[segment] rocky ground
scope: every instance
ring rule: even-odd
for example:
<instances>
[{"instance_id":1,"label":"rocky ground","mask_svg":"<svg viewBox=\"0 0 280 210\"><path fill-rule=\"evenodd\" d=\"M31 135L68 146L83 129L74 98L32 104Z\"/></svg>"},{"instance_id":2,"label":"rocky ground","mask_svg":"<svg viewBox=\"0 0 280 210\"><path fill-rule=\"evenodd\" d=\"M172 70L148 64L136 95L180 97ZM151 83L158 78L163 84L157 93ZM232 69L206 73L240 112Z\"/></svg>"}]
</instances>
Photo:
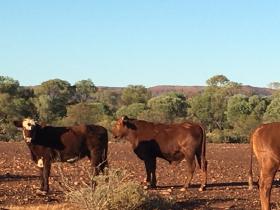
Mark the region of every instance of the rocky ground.
<instances>
[{"instance_id":1,"label":"rocky ground","mask_svg":"<svg viewBox=\"0 0 280 210\"><path fill-rule=\"evenodd\" d=\"M176 208L183 209L259 209L260 205L257 188L251 191L247 190L247 175L249 163L249 145L245 144L207 144L208 173L208 187L206 191L202 192L198 191L200 180L200 174L198 169L196 170L191 188L186 192L181 192L180 189L184 182L185 173L184 162L182 162L178 165L171 165L167 162L163 160L158 160L157 170L158 182L158 189L149 191L172 199L176 201ZM31 161L29 152L27 146L22 142L0 142L0 208L8 208L11 206L26 206L44 204L60 204L65 203L65 197L59 183L61 182L61 164L63 173L72 178L73 182L80 182L85 175L85 168L89 168L90 164L89 160L85 159L73 164L62 164L54 163L52 169L52 175L50 179L50 185L51 191L49 196L43 197L37 196L35 192L39 185L38 169L35 164ZM144 165L136 156L132 151L129 143L123 142L114 142L109 144L109 161L110 167L126 169L132 175L131 179L141 182L145 176ZM278 175L277 175L272 194L273 209L278 209L278 199L280 195L279 188ZM258 167L255 159L254 164L254 180L257 181L258 177Z\"/></svg>"}]
</instances>

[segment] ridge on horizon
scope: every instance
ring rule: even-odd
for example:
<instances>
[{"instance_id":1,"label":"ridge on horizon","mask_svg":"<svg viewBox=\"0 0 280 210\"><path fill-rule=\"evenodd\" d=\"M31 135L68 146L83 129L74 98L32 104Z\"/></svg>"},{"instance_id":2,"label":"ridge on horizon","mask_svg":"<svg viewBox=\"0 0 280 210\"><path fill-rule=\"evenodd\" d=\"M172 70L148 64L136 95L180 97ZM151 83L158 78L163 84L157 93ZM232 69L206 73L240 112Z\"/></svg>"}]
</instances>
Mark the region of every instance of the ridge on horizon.
<instances>
[{"instance_id":1,"label":"ridge on horizon","mask_svg":"<svg viewBox=\"0 0 280 210\"><path fill-rule=\"evenodd\" d=\"M157 86L152 86L147 88L152 92L153 97L164 93L171 92L173 91L182 93L188 96L193 96L204 90L207 86L205 85L178 85L155 85ZM241 85L241 92L246 95L250 95L253 94L267 96L271 95L274 91L273 89L264 87L256 87L248 85ZM103 89L109 89L119 91L126 87L117 87L101 86L97 86L98 88Z\"/></svg>"}]
</instances>

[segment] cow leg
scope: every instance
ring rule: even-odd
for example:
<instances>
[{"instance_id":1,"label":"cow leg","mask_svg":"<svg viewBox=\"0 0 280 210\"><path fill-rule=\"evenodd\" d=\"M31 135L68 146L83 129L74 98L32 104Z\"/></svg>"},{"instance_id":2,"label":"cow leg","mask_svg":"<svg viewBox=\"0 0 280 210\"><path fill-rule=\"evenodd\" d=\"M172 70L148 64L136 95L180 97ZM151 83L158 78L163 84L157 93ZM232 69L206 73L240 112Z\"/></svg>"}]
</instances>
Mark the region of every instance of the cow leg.
<instances>
[{"instance_id":1,"label":"cow leg","mask_svg":"<svg viewBox=\"0 0 280 210\"><path fill-rule=\"evenodd\" d=\"M182 189L181 190L181 191L185 191L188 187L189 188L191 181L192 180L196 165L194 159L195 158L186 158L186 162L187 166L186 165L187 172L186 177L186 181Z\"/></svg>"},{"instance_id":2,"label":"cow leg","mask_svg":"<svg viewBox=\"0 0 280 210\"><path fill-rule=\"evenodd\" d=\"M151 185L150 186L151 188L155 188L156 186L156 157L152 157L154 158L151 158L144 160L146 171L147 176L146 181L146 182Z\"/></svg>"},{"instance_id":3,"label":"cow leg","mask_svg":"<svg viewBox=\"0 0 280 210\"><path fill-rule=\"evenodd\" d=\"M150 184L151 180L151 173L149 169L148 171L148 161L144 161L145 165L146 173L146 178L145 182L148 184Z\"/></svg>"},{"instance_id":4,"label":"cow leg","mask_svg":"<svg viewBox=\"0 0 280 210\"><path fill-rule=\"evenodd\" d=\"M201 170L202 175L201 186L200 185L199 191L204 191L206 187L207 181L207 162L205 158L200 159L202 158L199 156L195 156L197 157L197 161Z\"/></svg>"},{"instance_id":5,"label":"cow leg","mask_svg":"<svg viewBox=\"0 0 280 210\"><path fill-rule=\"evenodd\" d=\"M49 189L49 179L51 167L51 162L47 160L43 162L43 168L40 168L41 185L40 189L37 192L38 195L46 195L48 193Z\"/></svg>"},{"instance_id":6,"label":"cow leg","mask_svg":"<svg viewBox=\"0 0 280 210\"><path fill-rule=\"evenodd\" d=\"M91 162L92 166L92 170L93 170L92 174L95 176L99 175L102 163L102 153L97 148L93 148L90 153Z\"/></svg>"},{"instance_id":7,"label":"cow leg","mask_svg":"<svg viewBox=\"0 0 280 210\"><path fill-rule=\"evenodd\" d=\"M40 189L38 190L43 191L44 187L44 183L43 172L44 169L42 168L38 169L40 170ZM38 192L39 194L39 191Z\"/></svg>"},{"instance_id":8,"label":"cow leg","mask_svg":"<svg viewBox=\"0 0 280 210\"><path fill-rule=\"evenodd\" d=\"M260 195L261 205L261 209L264 210L270 210L270 198L272 186L272 183L273 181L278 168L278 166L276 162L271 159L267 160L263 160L261 164L261 170L259 184Z\"/></svg>"}]
</instances>

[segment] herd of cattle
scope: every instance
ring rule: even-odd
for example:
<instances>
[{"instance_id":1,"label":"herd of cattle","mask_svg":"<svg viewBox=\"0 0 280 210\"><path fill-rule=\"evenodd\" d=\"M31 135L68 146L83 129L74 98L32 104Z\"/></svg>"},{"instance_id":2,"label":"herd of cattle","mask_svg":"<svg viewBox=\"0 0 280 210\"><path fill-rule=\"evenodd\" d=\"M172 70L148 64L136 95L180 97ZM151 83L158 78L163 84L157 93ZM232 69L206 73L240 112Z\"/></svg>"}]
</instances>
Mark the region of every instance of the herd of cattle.
<instances>
[{"instance_id":1,"label":"herd of cattle","mask_svg":"<svg viewBox=\"0 0 280 210\"><path fill-rule=\"evenodd\" d=\"M205 157L206 151L206 138L205 131L202 125L191 122L187 122L175 124L158 124L141 120L131 119L125 116L117 120L111 131L115 138L125 138L130 142L135 153L140 159L144 161L146 172L146 180L147 186L152 188L156 187L156 158L158 157L166 160L169 162L179 162L184 159L186 162L186 181L182 191L186 190L190 184L196 167L196 162L201 170L202 176L200 191L205 190L207 183L207 161ZM14 121L15 126L22 129L23 137L30 150L32 159L40 169L41 188L36 192L41 195L46 195L49 190L49 177L52 162L67 162L71 163L85 157L90 159L94 175L97 175L105 169L108 165L107 159L108 145L108 135L107 131L104 127L97 125L77 125L70 127L62 127L44 126L39 124L33 119L27 118L20 121ZM261 210L266 210L270 209L270 197L273 179L279 167L280 161L280 122L260 125L251 135L251 160L249 170L249 189L253 189L252 168L252 154L254 151L260 166L260 173L259 186L261 205Z\"/></svg>"}]
</instances>

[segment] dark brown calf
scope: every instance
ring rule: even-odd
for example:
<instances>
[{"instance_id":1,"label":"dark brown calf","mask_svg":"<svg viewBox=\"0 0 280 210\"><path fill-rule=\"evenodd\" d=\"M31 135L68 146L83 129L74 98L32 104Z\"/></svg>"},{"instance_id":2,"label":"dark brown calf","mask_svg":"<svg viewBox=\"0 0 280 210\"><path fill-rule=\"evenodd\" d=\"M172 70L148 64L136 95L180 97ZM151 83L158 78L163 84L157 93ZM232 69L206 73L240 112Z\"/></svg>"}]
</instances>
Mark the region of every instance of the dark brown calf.
<instances>
[{"instance_id":1,"label":"dark brown calf","mask_svg":"<svg viewBox=\"0 0 280 210\"><path fill-rule=\"evenodd\" d=\"M126 138L132 145L133 150L140 159L144 161L147 176L146 181L150 183L150 187L156 187L156 157L162 158L170 162L179 162L184 159L186 160L187 178L183 190L190 186L189 185L192 179L195 168L195 158L196 158L200 168L201 170L202 168L203 176L200 189L201 192L206 187L207 175L207 162L205 157L206 149L205 131L201 125L189 122L168 125L166 124L157 124L141 120L131 119L127 117L121 117L112 129L112 132L115 138Z\"/></svg>"},{"instance_id":2,"label":"dark brown calf","mask_svg":"<svg viewBox=\"0 0 280 210\"><path fill-rule=\"evenodd\" d=\"M249 173L249 189L253 189L252 166L252 153L254 152L259 164L260 168L259 191L260 192L261 208L263 210L270 210L270 200L272 184L276 173L280 165L280 123L271 123L269 124L264 124L260 126L252 133L250 141L251 147L251 157Z\"/></svg>"},{"instance_id":3,"label":"dark brown calf","mask_svg":"<svg viewBox=\"0 0 280 210\"><path fill-rule=\"evenodd\" d=\"M96 125L80 125L69 127L59 127L45 126L43 127L38 124L32 119L27 118L22 121L14 121L15 126L22 129L24 139L30 150L32 159L40 169L41 179L41 187L38 193L45 195L49 190L49 183L48 181L52 162L67 162L72 163L86 156L90 159L94 171L94 175L98 175L107 165L107 158L108 138L107 131L104 127Z\"/></svg>"}]
</instances>

